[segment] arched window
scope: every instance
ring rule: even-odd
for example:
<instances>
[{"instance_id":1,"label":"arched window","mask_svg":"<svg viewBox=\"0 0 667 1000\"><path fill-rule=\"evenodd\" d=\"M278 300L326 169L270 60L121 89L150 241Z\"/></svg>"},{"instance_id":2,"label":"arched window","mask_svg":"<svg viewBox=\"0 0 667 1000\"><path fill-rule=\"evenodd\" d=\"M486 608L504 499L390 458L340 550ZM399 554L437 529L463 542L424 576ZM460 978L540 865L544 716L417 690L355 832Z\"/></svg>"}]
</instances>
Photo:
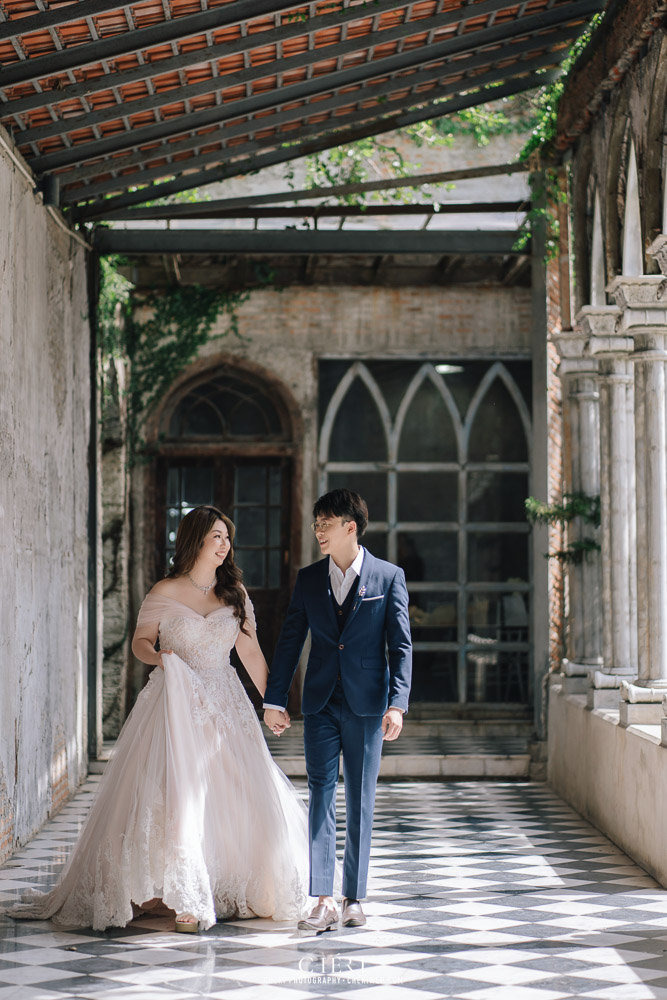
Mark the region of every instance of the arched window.
<instances>
[{"instance_id":1,"label":"arched window","mask_svg":"<svg viewBox=\"0 0 667 1000\"><path fill-rule=\"evenodd\" d=\"M637 164L634 144L631 140L628 154L623 233L622 264L622 274L634 276L641 275L644 271L642 234Z\"/></svg>"},{"instance_id":2,"label":"arched window","mask_svg":"<svg viewBox=\"0 0 667 1000\"><path fill-rule=\"evenodd\" d=\"M529 363L373 361L324 362L320 366L321 425L319 454L322 491L343 486L359 491L369 503L370 522L365 542L372 553L402 565L408 582L414 646L413 697L419 701L526 701L529 696L529 654L528 612L530 592L529 531L524 511L530 465L530 413L524 393L529 385Z\"/></svg>"},{"instance_id":3,"label":"arched window","mask_svg":"<svg viewBox=\"0 0 667 1000\"><path fill-rule=\"evenodd\" d=\"M286 583L285 552L289 550L289 457L292 452L290 420L281 400L264 381L245 371L234 371L224 368L207 374L185 388L170 407L166 408L162 418L158 488L164 510L164 563L168 566L174 551L177 528L183 516L197 504L214 504L229 514L238 528L235 543L236 557L244 572L245 583L249 588L275 592Z\"/></svg>"},{"instance_id":4,"label":"arched window","mask_svg":"<svg viewBox=\"0 0 667 1000\"><path fill-rule=\"evenodd\" d=\"M224 372L194 386L182 397L173 410L163 429L168 439L215 440L219 441L240 440L284 440L287 436L286 421L266 392L266 388L250 377L246 379Z\"/></svg>"}]
</instances>

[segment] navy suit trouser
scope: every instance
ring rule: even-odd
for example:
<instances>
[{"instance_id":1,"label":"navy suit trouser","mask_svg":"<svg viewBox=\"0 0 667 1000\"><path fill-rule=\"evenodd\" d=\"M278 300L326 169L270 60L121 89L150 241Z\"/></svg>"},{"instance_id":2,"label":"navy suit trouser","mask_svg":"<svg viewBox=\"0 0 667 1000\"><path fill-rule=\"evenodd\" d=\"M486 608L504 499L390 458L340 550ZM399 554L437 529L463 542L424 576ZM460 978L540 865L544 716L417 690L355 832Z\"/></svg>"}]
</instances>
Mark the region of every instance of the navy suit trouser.
<instances>
[{"instance_id":1,"label":"navy suit trouser","mask_svg":"<svg viewBox=\"0 0 667 1000\"><path fill-rule=\"evenodd\" d=\"M342 751L346 809L346 831L342 891L345 898L362 899L366 894L376 787L382 750L382 716L358 716L351 711L339 679L330 700L320 712L304 715L304 743L309 793L310 895L333 895L336 842L336 790L338 784L340 755Z\"/></svg>"}]
</instances>

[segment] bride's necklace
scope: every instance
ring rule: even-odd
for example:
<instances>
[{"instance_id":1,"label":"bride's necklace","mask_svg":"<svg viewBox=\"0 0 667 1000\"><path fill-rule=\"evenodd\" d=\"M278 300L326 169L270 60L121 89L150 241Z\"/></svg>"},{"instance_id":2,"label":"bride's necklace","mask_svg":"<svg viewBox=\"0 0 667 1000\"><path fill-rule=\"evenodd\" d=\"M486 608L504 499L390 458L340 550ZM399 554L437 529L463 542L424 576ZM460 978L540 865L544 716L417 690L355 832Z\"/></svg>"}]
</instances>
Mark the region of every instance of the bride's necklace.
<instances>
[{"instance_id":1,"label":"bride's necklace","mask_svg":"<svg viewBox=\"0 0 667 1000\"><path fill-rule=\"evenodd\" d=\"M214 586L216 582L216 576L210 585L206 586L202 586L196 583L188 571L187 576L194 587L195 587L200 591L206 595L207 595Z\"/></svg>"}]
</instances>

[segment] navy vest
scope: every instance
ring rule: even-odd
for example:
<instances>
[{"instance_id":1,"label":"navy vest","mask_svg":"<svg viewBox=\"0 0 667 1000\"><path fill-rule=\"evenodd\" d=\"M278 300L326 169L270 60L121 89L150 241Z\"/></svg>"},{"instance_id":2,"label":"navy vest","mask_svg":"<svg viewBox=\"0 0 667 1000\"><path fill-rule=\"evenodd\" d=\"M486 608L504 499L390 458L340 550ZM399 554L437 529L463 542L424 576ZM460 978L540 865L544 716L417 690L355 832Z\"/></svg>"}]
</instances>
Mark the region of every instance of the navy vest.
<instances>
[{"instance_id":1,"label":"navy vest","mask_svg":"<svg viewBox=\"0 0 667 1000\"><path fill-rule=\"evenodd\" d=\"M341 634L345 625L356 596L359 577L355 576L353 583L342 605L338 604L332 590L330 590L332 603L338 628L339 635Z\"/></svg>"}]
</instances>

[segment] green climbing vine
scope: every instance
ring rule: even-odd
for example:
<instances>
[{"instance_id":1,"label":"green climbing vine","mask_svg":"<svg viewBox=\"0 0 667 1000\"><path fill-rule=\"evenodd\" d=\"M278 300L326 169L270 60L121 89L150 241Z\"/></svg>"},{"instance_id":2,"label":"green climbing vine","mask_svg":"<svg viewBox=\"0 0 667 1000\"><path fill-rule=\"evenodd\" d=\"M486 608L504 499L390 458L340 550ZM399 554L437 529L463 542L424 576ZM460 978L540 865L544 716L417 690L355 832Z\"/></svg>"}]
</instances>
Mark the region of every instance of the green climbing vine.
<instances>
[{"instance_id":1,"label":"green climbing vine","mask_svg":"<svg viewBox=\"0 0 667 1000\"><path fill-rule=\"evenodd\" d=\"M580 492L572 492L563 494L562 502L549 504L531 496L525 500L526 517L531 523L545 525L565 525L580 517L583 523L597 529L600 525L600 495L590 495ZM546 554L546 558L554 558L564 563L579 564L592 553L600 551L600 545L596 538L588 536L572 540L565 549Z\"/></svg>"},{"instance_id":2,"label":"green climbing vine","mask_svg":"<svg viewBox=\"0 0 667 1000\"><path fill-rule=\"evenodd\" d=\"M605 10L593 16L583 32L574 42L561 65L563 73L534 96L535 120L530 136L519 154L519 159L530 164L532 169L529 179L531 190L531 208L523 221L515 247L520 250L526 247L538 225L545 227L545 257L547 261L558 256L560 231L558 205L567 202L567 194L559 184L558 171L550 162L553 158L553 144L557 135L558 108L565 89L569 73L590 42L605 16Z\"/></svg>"},{"instance_id":3,"label":"green climbing vine","mask_svg":"<svg viewBox=\"0 0 667 1000\"><path fill-rule=\"evenodd\" d=\"M109 256L100 260L101 271L98 304L98 324L103 359L124 359L128 367L124 393L127 409L128 464L132 465L151 457L142 433L143 424L171 387L174 381L196 357L200 348L212 338L212 329L221 315L225 318L224 330L215 337L240 336L238 324L238 310L251 294L250 290L231 291L224 289L174 285L162 292L139 297L133 294L133 285L118 272L123 263L122 258Z\"/></svg>"},{"instance_id":4,"label":"green climbing vine","mask_svg":"<svg viewBox=\"0 0 667 1000\"><path fill-rule=\"evenodd\" d=\"M366 182L377 179L379 174L390 178L406 177L418 172L422 166L408 151L413 148L417 157L421 148L452 147L458 138L465 136L472 138L479 147L484 147L495 137L501 135L524 134L532 128L536 121L531 102L526 95L521 94L466 109L458 113L408 126L399 130L397 134L402 140L408 140L407 153L397 143L388 141L381 136L372 136L309 155L304 159L306 169L304 187L309 188ZM397 190L372 192L365 202L394 203L398 200L408 203L414 200L415 188L403 188ZM363 204L364 200L357 194L337 196L336 201L341 204ZM291 161L282 170L288 185L295 186L295 166ZM456 185L446 184L448 190Z\"/></svg>"}]
</instances>

